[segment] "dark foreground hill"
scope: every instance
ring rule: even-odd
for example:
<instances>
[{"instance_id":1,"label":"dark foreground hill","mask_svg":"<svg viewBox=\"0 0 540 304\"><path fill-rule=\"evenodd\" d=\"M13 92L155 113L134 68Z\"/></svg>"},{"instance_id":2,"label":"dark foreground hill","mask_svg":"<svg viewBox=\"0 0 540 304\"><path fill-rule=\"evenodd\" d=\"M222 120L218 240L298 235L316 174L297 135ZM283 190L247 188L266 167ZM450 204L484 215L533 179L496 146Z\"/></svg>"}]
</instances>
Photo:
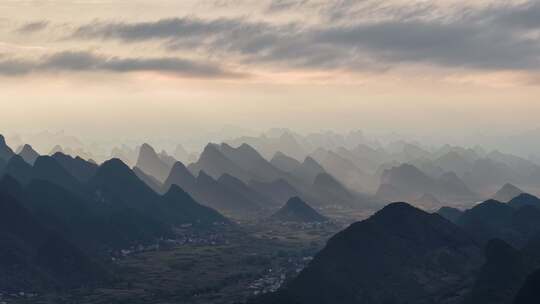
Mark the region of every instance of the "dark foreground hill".
<instances>
[{"instance_id":1,"label":"dark foreground hill","mask_svg":"<svg viewBox=\"0 0 540 304\"><path fill-rule=\"evenodd\" d=\"M356 223L331 238L325 247L299 276L279 292L257 299L254 303L344 304L367 303L373 304L402 303L460 303L474 285L473 274L483 263L482 250L466 232L437 214L430 214L415 208L405 203L395 203L389 205L367 220Z\"/></svg>"},{"instance_id":2,"label":"dark foreground hill","mask_svg":"<svg viewBox=\"0 0 540 304\"><path fill-rule=\"evenodd\" d=\"M35 217L15 199L7 195L0 194L0 290L7 292L22 291L36 291L53 288L68 288L95 285L108 279L108 275L105 269L88 257L75 246L66 240L59 234L40 224L39 219Z\"/></svg>"},{"instance_id":3,"label":"dark foreground hill","mask_svg":"<svg viewBox=\"0 0 540 304\"><path fill-rule=\"evenodd\" d=\"M540 298L540 269L533 273L528 276L525 283L521 288L518 293L514 301L514 304L534 304L539 302Z\"/></svg>"},{"instance_id":4,"label":"dark foreground hill","mask_svg":"<svg viewBox=\"0 0 540 304\"><path fill-rule=\"evenodd\" d=\"M16 198L47 227L62 232L65 237L87 251L94 253L106 251L110 249L121 249L136 245L150 243L161 237L172 237L174 226L189 224L197 228L206 228L218 223L230 222L215 210L202 206L178 187L171 187L165 195L159 195L146 185L135 173L119 160L115 159L108 161L97 168L81 163L85 160L65 159L61 166L53 157L43 156L38 158L34 167L25 166L17 156L13 156L9 163L15 164L6 176L0 180L0 193L8 194ZM71 168L81 177L80 181L62 167ZM95 173L85 181L90 171ZM15 170L20 167L23 171ZM12 173L17 179L11 177Z\"/></svg>"},{"instance_id":5,"label":"dark foreground hill","mask_svg":"<svg viewBox=\"0 0 540 304\"><path fill-rule=\"evenodd\" d=\"M489 200L479 204L463 213L456 221L456 222L472 236L481 243L485 243L491 239L499 238L507 242L516 247L521 247L526 244L529 239L540 232L540 210L537 198L533 196L522 194L508 203L503 203L493 200Z\"/></svg>"}]
</instances>

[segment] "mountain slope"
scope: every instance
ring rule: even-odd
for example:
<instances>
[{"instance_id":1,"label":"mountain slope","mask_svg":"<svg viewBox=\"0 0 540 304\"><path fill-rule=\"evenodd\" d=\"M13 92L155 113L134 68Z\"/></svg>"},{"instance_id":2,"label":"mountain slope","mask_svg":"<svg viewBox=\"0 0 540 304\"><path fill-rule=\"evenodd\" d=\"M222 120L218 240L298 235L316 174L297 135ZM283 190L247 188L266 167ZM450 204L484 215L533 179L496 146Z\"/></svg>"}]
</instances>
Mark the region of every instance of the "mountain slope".
<instances>
[{"instance_id":1,"label":"mountain slope","mask_svg":"<svg viewBox=\"0 0 540 304\"><path fill-rule=\"evenodd\" d=\"M287 202L290 198L301 195L299 190L298 190L288 182L283 179L279 179L268 183L255 181L251 181L248 186L256 191L261 194L271 198L277 202Z\"/></svg>"},{"instance_id":2,"label":"mountain slope","mask_svg":"<svg viewBox=\"0 0 540 304\"><path fill-rule=\"evenodd\" d=\"M352 207L356 205L357 201L356 197L348 190L338 181L334 177L327 173L320 173L315 177L310 194L315 197L319 201L323 201L325 206L334 205L342 207Z\"/></svg>"},{"instance_id":3,"label":"mountain slope","mask_svg":"<svg viewBox=\"0 0 540 304\"><path fill-rule=\"evenodd\" d=\"M140 147L139 154L136 165L139 168L144 172L156 178L161 182L165 180L169 174L172 165L170 166L160 158L154 149L149 145L145 143Z\"/></svg>"},{"instance_id":4,"label":"mountain slope","mask_svg":"<svg viewBox=\"0 0 540 304\"><path fill-rule=\"evenodd\" d=\"M283 222L295 222L299 223L322 222L327 221L327 218L323 216L311 207L298 197L294 197L289 199L286 204L270 217L270 219Z\"/></svg>"},{"instance_id":5,"label":"mountain slope","mask_svg":"<svg viewBox=\"0 0 540 304\"><path fill-rule=\"evenodd\" d=\"M121 161L117 159L113 159L108 161L101 165L96 174L89 184L93 193L98 193L100 197L104 202L117 203L133 209L139 213L161 224L166 226L182 224L186 222L186 217L176 205L172 204L170 194L166 199L155 192L141 180L137 177L135 173L131 170ZM194 218L190 221L195 222L200 219Z\"/></svg>"},{"instance_id":6,"label":"mountain slope","mask_svg":"<svg viewBox=\"0 0 540 304\"><path fill-rule=\"evenodd\" d=\"M197 182L195 177L191 173L184 165L182 162L178 161L173 166L171 170L169 175L165 181L163 185L163 192L167 192L172 185L176 185L188 192L193 192L196 188L196 184Z\"/></svg>"},{"instance_id":7,"label":"mountain slope","mask_svg":"<svg viewBox=\"0 0 540 304\"><path fill-rule=\"evenodd\" d=\"M33 170L31 166L18 155L13 155L9 160L5 166L3 172L4 175L8 175L14 178L20 183L25 184L29 182L33 177Z\"/></svg>"},{"instance_id":8,"label":"mountain slope","mask_svg":"<svg viewBox=\"0 0 540 304\"><path fill-rule=\"evenodd\" d=\"M361 303L380 304L393 303L458 303L463 300L463 296L472 286L471 275L482 263L481 250L477 245L463 230L436 214L429 214L404 203L395 203L387 206L370 218L352 225L329 240L326 246L302 272L288 285L276 294L263 297L256 303L283 303L352 304Z\"/></svg>"},{"instance_id":9,"label":"mountain slope","mask_svg":"<svg viewBox=\"0 0 540 304\"><path fill-rule=\"evenodd\" d=\"M275 167L285 172L291 172L293 171L301 165L301 163L297 160L284 154L284 153L277 151L269 162Z\"/></svg>"},{"instance_id":10,"label":"mountain slope","mask_svg":"<svg viewBox=\"0 0 540 304\"><path fill-rule=\"evenodd\" d=\"M89 180L96 172L98 167L99 166L91 162L85 160L78 156L74 157L59 152L52 155L51 157L55 160L66 170L73 176L81 182L85 182Z\"/></svg>"},{"instance_id":11,"label":"mountain slope","mask_svg":"<svg viewBox=\"0 0 540 304\"><path fill-rule=\"evenodd\" d=\"M22 148L20 152L18 152L18 156L19 154L25 161L31 165L33 165L36 160L39 156L39 155L30 145L26 144L22 147Z\"/></svg>"},{"instance_id":12,"label":"mountain slope","mask_svg":"<svg viewBox=\"0 0 540 304\"><path fill-rule=\"evenodd\" d=\"M0 198L0 290L14 292L23 291L34 291L46 288L69 288L96 284L106 279L108 275L101 266L90 259L76 247L67 241L60 235L44 227L31 213L12 197L1 193Z\"/></svg>"},{"instance_id":13,"label":"mountain slope","mask_svg":"<svg viewBox=\"0 0 540 304\"><path fill-rule=\"evenodd\" d=\"M283 172L275 167L265 159L252 147L245 143L236 148L234 148L229 145L224 143L219 146L220 150L227 158L231 160L246 172L250 174L252 179L269 182L277 179L283 176ZM225 172L229 174L233 172Z\"/></svg>"},{"instance_id":14,"label":"mountain slope","mask_svg":"<svg viewBox=\"0 0 540 304\"><path fill-rule=\"evenodd\" d=\"M188 166L189 170L195 175L198 176L200 171L203 171L215 179L219 178L223 174L227 173L240 179L244 182L249 182L251 175L249 173L223 154L220 150L219 146L215 144L208 144L200 156L198 161Z\"/></svg>"},{"instance_id":15,"label":"mountain slope","mask_svg":"<svg viewBox=\"0 0 540 304\"><path fill-rule=\"evenodd\" d=\"M533 273L528 276L524 284L520 289L513 303L516 304L534 304L540 302L540 269Z\"/></svg>"},{"instance_id":16,"label":"mountain slope","mask_svg":"<svg viewBox=\"0 0 540 304\"><path fill-rule=\"evenodd\" d=\"M223 212L244 216L252 214L261 210L261 206L247 197L233 189L230 188L214 179L203 171L200 171L197 181L196 195L194 196L203 204Z\"/></svg>"},{"instance_id":17,"label":"mountain slope","mask_svg":"<svg viewBox=\"0 0 540 304\"><path fill-rule=\"evenodd\" d=\"M436 179L427 175L416 167L409 164L403 164L386 170L382 173L381 180L381 186L379 187L378 194L381 198L386 199L391 201L396 199L413 201L426 193L431 193L438 201L474 201L476 196L456 174L452 172L446 172ZM390 185L393 187L386 186Z\"/></svg>"},{"instance_id":18,"label":"mountain slope","mask_svg":"<svg viewBox=\"0 0 540 304\"><path fill-rule=\"evenodd\" d=\"M491 239L498 238L503 240L514 246L519 248L525 244L530 238L540 232L540 209L532 206L525 206L518 209L514 208L508 204L492 200L481 203L470 209L465 211L461 217L456 222L480 242L485 243Z\"/></svg>"},{"instance_id":19,"label":"mountain slope","mask_svg":"<svg viewBox=\"0 0 540 304\"><path fill-rule=\"evenodd\" d=\"M5 139L1 134L0 136L0 158L7 162L15 154L11 148L6 144Z\"/></svg>"},{"instance_id":20,"label":"mountain slope","mask_svg":"<svg viewBox=\"0 0 540 304\"><path fill-rule=\"evenodd\" d=\"M525 192L523 191L517 187L509 183L506 183L506 184L494 194L493 199L502 202L509 202L509 201L523 193Z\"/></svg>"},{"instance_id":21,"label":"mountain slope","mask_svg":"<svg viewBox=\"0 0 540 304\"><path fill-rule=\"evenodd\" d=\"M440 215L450 221L454 223L456 223L459 218L463 215L463 211L460 210L455 208L447 207L442 207L436 212Z\"/></svg>"},{"instance_id":22,"label":"mountain slope","mask_svg":"<svg viewBox=\"0 0 540 304\"><path fill-rule=\"evenodd\" d=\"M170 219L177 224L191 224L195 226L208 226L217 223L229 223L229 220L214 209L204 206L195 201L191 196L179 187L173 184L169 189L167 193L164 194L163 199L164 203L168 206L168 210L176 213L177 215Z\"/></svg>"},{"instance_id":23,"label":"mountain slope","mask_svg":"<svg viewBox=\"0 0 540 304\"><path fill-rule=\"evenodd\" d=\"M521 252L499 239L492 239L486 246L485 252L486 258L486 262L479 271L479 274L472 291L467 297L465 304L487 303L494 304L503 304L510 303L516 294L519 288L522 284L528 271L529 266Z\"/></svg>"},{"instance_id":24,"label":"mountain slope","mask_svg":"<svg viewBox=\"0 0 540 304\"><path fill-rule=\"evenodd\" d=\"M525 193L523 193L511 199L508 203L508 205L518 209L525 206L532 206L540 209L540 200L538 197Z\"/></svg>"},{"instance_id":25,"label":"mountain slope","mask_svg":"<svg viewBox=\"0 0 540 304\"><path fill-rule=\"evenodd\" d=\"M316 176L322 173L326 173L320 164L316 162L313 158L308 156L301 164L301 165L292 171L291 174L298 179L304 183L310 185L314 183Z\"/></svg>"}]
</instances>

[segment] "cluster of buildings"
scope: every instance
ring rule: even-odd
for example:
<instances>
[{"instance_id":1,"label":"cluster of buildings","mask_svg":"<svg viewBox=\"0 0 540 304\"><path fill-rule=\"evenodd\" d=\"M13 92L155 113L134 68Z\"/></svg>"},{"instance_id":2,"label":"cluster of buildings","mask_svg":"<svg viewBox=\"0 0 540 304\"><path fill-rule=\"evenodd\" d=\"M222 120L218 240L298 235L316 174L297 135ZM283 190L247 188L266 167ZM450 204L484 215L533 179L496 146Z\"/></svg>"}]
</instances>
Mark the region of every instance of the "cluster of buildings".
<instances>
[{"instance_id":1,"label":"cluster of buildings","mask_svg":"<svg viewBox=\"0 0 540 304\"><path fill-rule=\"evenodd\" d=\"M277 291L286 281L291 279L301 272L313 258L311 257L303 257L293 258L288 258L285 266L281 267L276 267L267 269L264 275L251 283L248 287L253 293L253 295L257 295Z\"/></svg>"}]
</instances>

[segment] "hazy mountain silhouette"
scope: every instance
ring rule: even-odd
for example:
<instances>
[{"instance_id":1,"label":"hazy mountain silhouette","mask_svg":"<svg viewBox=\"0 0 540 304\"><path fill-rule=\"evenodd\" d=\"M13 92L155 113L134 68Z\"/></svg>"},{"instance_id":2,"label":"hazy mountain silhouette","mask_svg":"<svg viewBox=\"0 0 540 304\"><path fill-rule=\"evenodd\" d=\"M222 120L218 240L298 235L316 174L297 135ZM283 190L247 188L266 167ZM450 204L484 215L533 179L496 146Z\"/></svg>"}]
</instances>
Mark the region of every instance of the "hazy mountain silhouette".
<instances>
[{"instance_id":1,"label":"hazy mountain silhouette","mask_svg":"<svg viewBox=\"0 0 540 304\"><path fill-rule=\"evenodd\" d=\"M154 177L148 174L147 174L139 168L134 166L133 171L140 180L141 180L148 186L157 193L162 193L163 189L163 187L159 180L158 180Z\"/></svg>"},{"instance_id":2,"label":"hazy mountain silhouette","mask_svg":"<svg viewBox=\"0 0 540 304\"><path fill-rule=\"evenodd\" d=\"M172 185L177 185L181 188L188 192L193 194L194 191L197 191L197 182L195 177L191 173L184 165L181 161L177 161L173 166L168 177L167 178L164 183L162 192L167 192Z\"/></svg>"},{"instance_id":3,"label":"hazy mountain silhouette","mask_svg":"<svg viewBox=\"0 0 540 304\"><path fill-rule=\"evenodd\" d=\"M290 157L279 151L274 154L274 155L270 161L271 164L275 167L285 172L291 172L293 171L301 165L301 163L297 160L291 157Z\"/></svg>"},{"instance_id":4,"label":"hazy mountain silhouette","mask_svg":"<svg viewBox=\"0 0 540 304\"><path fill-rule=\"evenodd\" d=\"M537 174L540 170L540 166L537 164L527 159L518 156L505 153L496 150L487 154L488 158L494 161L502 163L509 167L512 173L515 175L516 179L525 181L533 175ZM525 178L525 180L522 179Z\"/></svg>"},{"instance_id":5,"label":"hazy mountain silhouette","mask_svg":"<svg viewBox=\"0 0 540 304\"><path fill-rule=\"evenodd\" d=\"M401 190L400 190L396 187L394 185L388 184L381 184L378 189L375 195L377 197L388 202L396 202L401 200L404 196L404 195Z\"/></svg>"},{"instance_id":6,"label":"hazy mountain silhouette","mask_svg":"<svg viewBox=\"0 0 540 304\"><path fill-rule=\"evenodd\" d=\"M264 208L274 208L280 205L279 203L271 198L251 188L240 180L233 176L228 174L223 174L218 180L219 183L235 191L245 197L251 201L256 203Z\"/></svg>"},{"instance_id":7,"label":"hazy mountain silhouette","mask_svg":"<svg viewBox=\"0 0 540 304\"><path fill-rule=\"evenodd\" d=\"M472 164L477 158L477 156L469 156L461 151L457 151L453 149L436 158L433 162L433 164L438 167L447 172L455 172L458 176L462 176L466 173L470 171Z\"/></svg>"},{"instance_id":8,"label":"hazy mountain silhouette","mask_svg":"<svg viewBox=\"0 0 540 304\"><path fill-rule=\"evenodd\" d=\"M312 158L308 156L301 164L301 165L292 171L291 174L300 180L309 185L313 184L317 176L322 173L326 173L323 167Z\"/></svg>"},{"instance_id":9,"label":"hazy mountain silhouette","mask_svg":"<svg viewBox=\"0 0 540 304\"><path fill-rule=\"evenodd\" d=\"M172 168L172 167L177 160L172 156L168 154L165 150L162 150L158 155L159 159L168 166L169 169Z\"/></svg>"},{"instance_id":10,"label":"hazy mountain silhouette","mask_svg":"<svg viewBox=\"0 0 540 304\"><path fill-rule=\"evenodd\" d=\"M52 158L58 162L62 167L81 182L85 182L89 180L96 173L98 166L94 163L85 160L78 156L74 157L59 152L52 155Z\"/></svg>"},{"instance_id":11,"label":"hazy mountain silhouette","mask_svg":"<svg viewBox=\"0 0 540 304\"><path fill-rule=\"evenodd\" d=\"M176 185L172 185L167 192L163 196L163 200L171 213L169 213L171 222L178 224L189 224L206 226L215 223L229 223L229 220L214 209L204 206L195 201L189 194Z\"/></svg>"},{"instance_id":12,"label":"hazy mountain silhouette","mask_svg":"<svg viewBox=\"0 0 540 304\"><path fill-rule=\"evenodd\" d=\"M355 165L354 162L341 156L335 152L319 149L311 154L316 161L320 163L324 170L336 178L342 183L351 189L355 189L356 192L370 191L374 191L376 187L377 182L374 177L364 172Z\"/></svg>"},{"instance_id":13,"label":"hazy mountain silhouette","mask_svg":"<svg viewBox=\"0 0 540 304\"><path fill-rule=\"evenodd\" d=\"M433 195L429 193L424 193L423 195L418 198L414 200L415 205L419 206L426 209L432 209L442 205L442 203Z\"/></svg>"},{"instance_id":14,"label":"hazy mountain silhouette","mask_svg":"<svg viewBox=\"0 0 540 304\"><path fill-rule=\"evenodd\" d=\"M353 162L356 166L356 167L365 172L373 173L384 163L390 160L390 156L388 154L384 149L380 148L375 149L365 144L361 144L350 150L340 146L335 152L344 158L349 160Z\"/></svg>"},{"instance_id":15,"label":"hazy mountain silhouette","mask_svg":"<svg viewBox=\"0 0 540 304\"><path fill-rule=\"evenodd\" d=\"M237 148L234 148L229 145L224 143L219 146L220 151L228 158L250 175L252 179L269 182L277 179L283 177L283 172L275 167L258 153L254 148L249 145L244 143ZM223 172L228 173L234 176L234 172Z\"/></svg>"},{"instance_id":16,"label":"hazy mountain silhouette","mask_svg":"<svg viewBox=\"0 0 540 304\"><path fill-rule=\"evenodd\" d=\"M165 180L169 174L172 164L170 166L160 158L153 148L149 145L145 143L140 147L139 154L136 165L139 168L144 172L154 177L161 182Z\"/></svg>"},{"instance_id":17,"label":"hazy mountain silhouette","mask_svg":"<svg viewBox=\"0 0 540 304\"><path fill-rule=\"evenodd\" d=\"M413 160L422 159L427 159L431 156L429 152L423 148L418 145L420 144L407 142L402 140L398 140L389 144L386 148L391 153L393 158L401 162L409 162Z\"/></svg>"},{"instance_id":18,"label":"hazy mountain silhouette","mask_svg":"<svg viewBox=\"0 0 540 304\"><path fill-rule=\"evenodd\" d=\"M473 192L454 172L446 172L436 180L436 186L442 197L448 200L461 201L472 201L477 199L478 195Z\"/></svg>"},{"instance_id":19,"label":"hazy mountain silhouette","mask_svg":"<svg viewBox=\"0 0 540 304\"><path fill-rule=\"evenodd\" d=\"M1 134L0 136L0 158L4 160L4 161L8 161L15 153L13 151L6 143L5 139Z\"/></svg>"},{"instance_id":20,"label":"hazy mountain silhouette","mask_svg":"<svg viewBox=\"0 0 540 304\"><path fill-rule=\"evenodd\" d=\"M523 193L525 192L523 191L517 187L509 183L507 183L493 195L493 199L502 202L509 202L509 201Z\"/></svg>"},{"instance_id":21,"label":"hazy mountain silhouette","mask_svg":"<svg viewBox=\"0 0 540 304\"><path fill-rule=\"evenodd\" d=\"M280 202L288 201L290 198L301 195L299 191L293 186L284 179L279 179L272 182L267 182L251 181L248 185L249 187L262 194L273 199L273 201Z\"/></svg>"},{"instance_id":22,"label":"hazy mountain silhouette","mask_svg":"<svg viewBox=\"0 0 540 304\"><path fill-rule=\"evenodd\" d=\"M322 201L324 205L336 205L344 207L353 207L359 203L356 196L352 193L344 186L338 181L334 177L327 173L320 173L315 177L311 191L308 193L312 196L318 201Z\"/></svg>"},{"instance_id":23,"label":"hazy mountain silhouette","mask_svg":"<svg viewBox=\"0 0 540 304\"><path fill-rule=\"evenodd\" d=\"M305 149L289 131L286 131L279 137L275 147L275 151L281 151L286 154L296 159L300 159L304 158L307 154Z\"/></svg>"},{"instance_id":24,"label":"hazy mountain silhouette","mask_svg":"<svg viewBox=\"0 0 540 304\"><path fill-rule=\"evenodd\" d=\"M436 214L429 214L404 203L394 203L387 206L368 219L350 226L330 239L324 249L317 254L312 262L289 284L277 293L262 297L257 303L330 303L335 304L374 303L459 303L466 292L472 288L474 271L482 264L481 248L460 228Z\"/></svg>"},{"instance_id":25,"label":"hazy mountain silhouette","mask_svg":"<svg viewBox=\"0 0 540 304\"><path fill-rule=\"evenodd\" d=\"M138 158L139 150L140 152L140 147L138 147L134 149L130 147L125 145L121 145L120 147L114 147L111 152L110 158L117 158L121 160L129 166L135 166L136 163Z\"/></svg>"},{"instance_id":26,"label":"hazy mountain silhouette","mask_svg":"<svg viewBox=\"0 0 540 304\"><path fill-rule=\"evenodd\" d=\"M33 165L36 160L40 155L32 148L32 146L25 144L22 148L18 153L25 161L31 165Z\"/></svg>"},{"instance_id":27,"label":"hazy mountain silhouette","mask_svg":"<svg viewBox=\"0 0 540 304\"><path fill-rule=\"evenodd\" d=\"M53 155L57 153L67 154L69 154L65 152L61 145L55 145L51 150L49 153L49 155Z\"/></svg>"},{"instance_id":28,"label":"hazy mountain silhouette","mask_svg":"<svg viewBox=\"0 0 540 304\"><path fill-rule=\"evenodd\" d=\"M293 134L290 130L284 129L274 129L258 137L243 136L232 140L227 141L230 145L237 146L246 143L255 148L266 158L270 158L279 151L296 159L302 159L306 157L310 148L306 144L306 140L297 134Z\"/></svg>"},{"instance_id":29,"label":"hazy mountain silhouette","mask_svg":"<svg viewBox=\"0 0 540 304\"><path fill-rule=\"evenodd\" d=\"M485 158L474 161L469 171L464 175L463 179L467 185L468 185L477 192L482 194L491 195L497 191L501 184L514 181L515 177L512 173L510 168L506 164Z\"/></svg>"},{"instance_id":30,"label":"hazy mountain silhouette","mask_svg":"<svg viewBox=\"0 0 540 304\"><path fill-rule=\"evenodd\" d=\"M23 290L38 291L45 288L67 288L93 285L105 280L108 276L101 266L90 259L81 251L58 234L41 225L40 220L35 217L15 199L0 192L0 290L13 292Z\"/></svg>"},{"instance_id":31,"label":"hazy mountain silhouette","mask_svg":"<svg viewBox=\"0 0 540 304\"><path fill-rule=\"evenodd\" d=\"M319 222L323 222L329 220L320 214L301 199L298 197L293 197L286 202L286 204L270 217L270 219L283 222L295 222L300 223Z\"/></svg>"},{"instance_id":32,"label":"hazy mountain silhouette","mask_svg":"<svg viewBox=\"0 0 540 304\"><path fill-rule=\"evenodd\" d=\"M404 164L397 167L393 167L390 169L383 172L381 179L381 185L392 185L393 192L398 192L392 194L401 196L400 199L407 200L411 200L425 193L433 192L436 188L434 180L433 180L413 165ZM385 192L378 190L378 196L385 194ZM383 195L382 198L386 198Z\"/></svg>"},{"instance_id":33,"label":"hazy mountain silhouette","mask_svg":"<svg viewBox=\"0 0 540 304\"><path fill-rule=\"evenodd\" d=\"M438 178L434 179L424 173L414 166L409 164L403 164L397 167L393 167L384 171L381 178L381 185L377 195L384 199L391 200L398 198L401 200L409 200L413 201L426 193L429 193L439 200L458 201L471 201L475 199L475 195L455 173L447 172ZM388 187L383 185L390 185L393 187Z\"/></svg>"},{"instance_id":34,"label":"hazy mountain silhouette","mask_svg":"<svg viewBox=\"0 0 540 304\"><path fill-rule=\"evenodd\" d=\"M181 144L178 144L175 148L175 149L172 155L175 159L183 163L187 163L189 161L190 157L190 155Z\"/></svg>"},{"instance_id":35,"label":"hazy mountain silhouette","mask_svg":"<svg viewBox=\"0 0 540 304\"><path fill-rule=\"evenodd\" d=\"M232 189L216 180L209 175L204 172L206 171L200 171L197 180L196 197L204 204L220 211L232 214L245 216L260 211L261 207L257 202L252 201L247 197L233 189Z\"/></svg>"},{"instance_id":36,"label":"hazy mountain silhouette","mask_svg":"<svg viewBox=\"0 0 540 304\"><path fill-rule=\"evenodd\" d=\"M200 156L198 161L188 166L189 170L195 175L199 175L199 171L203 171L215 179L219 178L223 174L227 173L240 179L245 182L249 182L251 178L250 174L222 153L219 146L215 144L208 144Z\"/></svg>"},{"instance_id":37,"label":"hazy mountain silhouette","mask_svg":"<svg viewBox=\"0 0 540 304\"><path fill-rule=\"evenodd\" d=\"M204 171L200 171L199 175L196 179L187 168L180 162L176 162L171 171L162 188L166 192L172 185L176 185L180 187L195 198L195 199L203 204L224 212L238 214L252 213L260 209L261 206L272 205L271 199L267 198L263 195L250 188L239 179L228 174L224 174L216 180L210 176Z\"/></svg>"}]
</instances>

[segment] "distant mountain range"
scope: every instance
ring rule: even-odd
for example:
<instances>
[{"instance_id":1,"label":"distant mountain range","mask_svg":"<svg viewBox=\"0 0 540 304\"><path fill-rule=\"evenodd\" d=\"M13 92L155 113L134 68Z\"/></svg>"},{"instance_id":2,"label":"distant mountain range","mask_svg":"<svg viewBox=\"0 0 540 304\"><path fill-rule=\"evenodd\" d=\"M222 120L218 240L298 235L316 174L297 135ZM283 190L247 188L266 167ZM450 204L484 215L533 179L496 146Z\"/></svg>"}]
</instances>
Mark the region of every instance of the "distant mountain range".
<instances>
[{"instance_id":1,"label":"distant mountain range","mask_svg":"<svg viewBox=\"0 0 540 304\"><path fill-rule=\"evenodd\" d=\"M400 200L414 201L427 195L433 196L432 202L441 201L447 202L464 201L474 202L479 196L474 193L467 186L455 173L447 172L436 178L431 177L424 173L413 165L404 164L384 171L381 178L381 185L377 193L377 197L391 201Z\"/></svg>"},{"instance_id":2,"label":"distant mountain range","mask_svg":"<svg viewBox=\"0 0 540 304\"><path fill-rule=\"evenodd\" d=\"M72 155L58 145L52 155L41 155L26 143L15 153L0 135L0 291L59 289L103 285L115 278L108 272L107 256L124 249L152 244L161 239L175 238L180 228L208 230L234 225L233 220L267 220L271 222L316 223L329 221L331 215L380 210L368 219L353 224L330 239L326 246L298 276L276 292L253 299L253 303L334 303L338 304L371 303L375 304L404 303L523 303L534 297L540 263L540 199L525 191L537 188L540 181L540 167L529 160L495 151L487 153L481 150L447 146L432 150L407 142L397 142L384 147L365 142L360 134L350 134L350 139L330 134L301 137L289 132L276 131L277 136L235 140L220 144L207 144L197 160L180 145L173 153L158 152L147 143L134 150L124 146L112 152L130 161L129 165L115 157L98 164L82 156Z\"/></svg>"}]
</instances>

